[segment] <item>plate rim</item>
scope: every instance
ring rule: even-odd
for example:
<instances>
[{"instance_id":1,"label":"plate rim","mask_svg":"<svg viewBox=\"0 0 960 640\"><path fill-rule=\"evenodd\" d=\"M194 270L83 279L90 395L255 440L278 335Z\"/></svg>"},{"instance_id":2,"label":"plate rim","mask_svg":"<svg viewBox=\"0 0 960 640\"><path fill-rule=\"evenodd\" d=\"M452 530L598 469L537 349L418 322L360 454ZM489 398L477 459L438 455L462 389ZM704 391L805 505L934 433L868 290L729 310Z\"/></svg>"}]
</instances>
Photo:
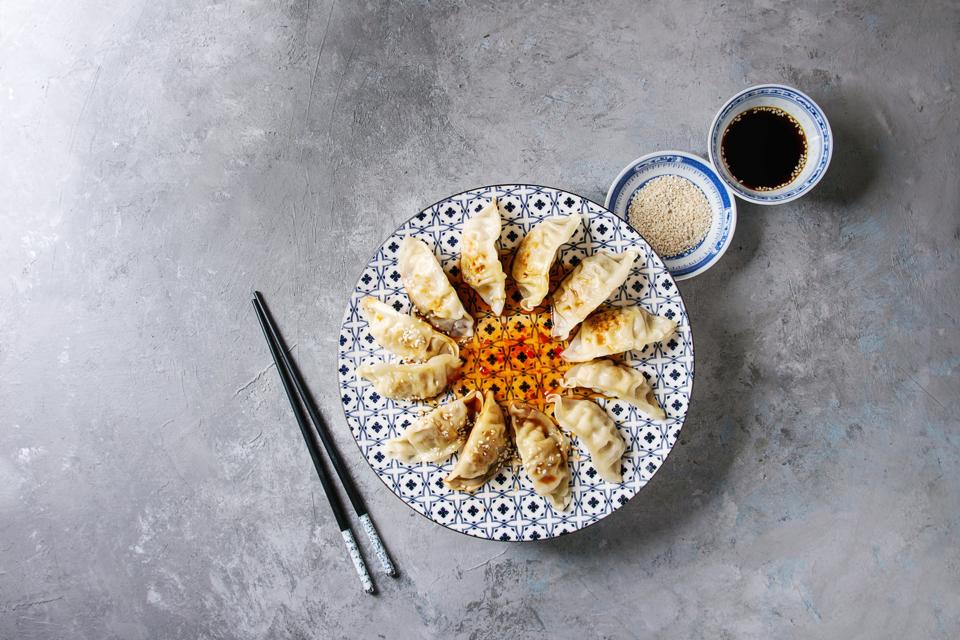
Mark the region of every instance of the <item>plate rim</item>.
<instances>
[{"instance_id":1,"label":"plate rim","mask_svg":"<svg viewBox=\"0 0 960 640\"><path fill-rule=\"evenodd\" d=\"M671 277L678 281L686 280L702 274L712 267L725 254L732 242L736 230L738 215L735 195L713 163L708 159L693 153L674 149L650 152L629 162L614 179L608 189L603 208L625 221L630 228L637 232L658 256L670 272ZM639 164L662 156L678 156L697 161L713 172L714 182L722 186L725 194L730 203L730 231L724 244L707 262L695 270L682 274L673 274L668 265L668 260L659 254L646 239L641 232L632 226L628 217L621 216L609 206L614 198L614 191L620 181L636 168ZM615 194L619 195L620 189Z\"/></svg>"},{"instance_id":2,"label":"plate rim","mask_svg":"<svg viewBox=\"0 0 960 640\"><path fill-rule=\"evenodd\" d=\"M383 477L371 464L354 434L342 397L337 398L351 439L366 466L383 485L389 494L406 508L437 527L463 536L472 540L502 543L543 543L573 535L591 527L623 510L627 503L632 502L653 480L680 441L678 436L677 440L666 453L656 471L652 473L649 480L642 486L620 507L581 527L552 536L533 539L507 539L480 537L451 527L436 521L427 514L418 511L393 490ZM641 238L666 268L666 263L660 255L632 225L605 206L592 199L570 190L529 182L500 182L461 190L439 199L419 210L403 220L375 246L379 249L400 228L411 221L418 214L431 209L443 202L464 194L475 191L484 191L494 188L508 186L521 188L529 187L571 194L604 210L623 222ZM691 365L689 377L690 393L686 412L683 421L678 428L682 431L693 402L696 375L695 342L694 333L689 311L679 286L677 292L687 316L690 336ZM359 276L353 280L344 311L341 317L341 330L351 309L350 300L364 271L370 264L366 264L360 268ZM335 343L335 362L339 360L339 339ZM670 277L676 281L676 277L667 269Z\"/></svg>"}]
</instances>

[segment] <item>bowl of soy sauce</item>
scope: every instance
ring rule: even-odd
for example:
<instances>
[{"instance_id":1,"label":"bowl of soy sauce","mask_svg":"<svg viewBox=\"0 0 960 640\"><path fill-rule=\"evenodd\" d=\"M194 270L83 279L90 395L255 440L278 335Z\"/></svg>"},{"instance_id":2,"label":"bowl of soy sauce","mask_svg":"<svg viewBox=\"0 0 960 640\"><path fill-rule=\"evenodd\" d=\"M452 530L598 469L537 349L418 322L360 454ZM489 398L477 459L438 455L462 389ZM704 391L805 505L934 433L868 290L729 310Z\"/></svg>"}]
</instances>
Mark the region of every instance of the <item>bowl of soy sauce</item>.
<instances>
[{"instance_id":1,"label":"bowl of soy sauce","mask_svg":"<svg viewBox=\"0 0 960 640\"><path fill-rule=\"evenodd\" d=\"M805 195L821 180L829 165L833 151L833 136L824 112L810 97L798 90L784 85L766 84L748 88L735 95L722 106L711 124L708 142L709 157L721 178L738 197L749 202L767 205L786 203Z\"/></svg>"}]
</instances>

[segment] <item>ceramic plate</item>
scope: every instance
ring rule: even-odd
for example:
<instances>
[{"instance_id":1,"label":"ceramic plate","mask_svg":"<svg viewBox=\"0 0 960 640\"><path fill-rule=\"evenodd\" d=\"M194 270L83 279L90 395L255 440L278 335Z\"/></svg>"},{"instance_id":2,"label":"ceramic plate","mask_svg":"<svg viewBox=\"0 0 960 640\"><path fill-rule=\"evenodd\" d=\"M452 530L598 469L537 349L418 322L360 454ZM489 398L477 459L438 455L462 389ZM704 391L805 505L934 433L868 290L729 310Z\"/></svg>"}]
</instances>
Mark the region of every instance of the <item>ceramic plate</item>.
<instances>
[{"instance_id":1,"label":"ceramic plate","mask_svg":"<svg viewBox=\"0 0 960 640\"><path fill-rule=\"evenodd\" d=\"M631 499L661 467L677 439L689 406L693 382L694 352L688 316L676 284L660 259L628 224L598 204L569 192L535 185L497 185L463 192L438 202L412 217L387 238L363 271L348 302L340 334L338 362L342 401L347 421L362 454L387 487L413 509L445 527L480 538L509 541L545 539L576 531L603 519ZM508 275L513 251L527 232L544 218L580 212L585 223L560 251L551 276L551 288L582 259L602 249L619 253L632 247L640 254L627 281L607 300L606 305L640 304L652 313L676 319L679 331L664 343L624 354L618 359L648 375L667 414L666 421L650 421L628 403L597 398L617 424L627 443L621 484L609 484L599 477L587 453L573 437L571 456L573 500L568 512L556 512L533 489L521 468L506 468L474 494L449 491L441 482L454 463L405 465L384 455L384 442L398 435L422 413L473 388L494 390L502 404L518 397L542 405L542 393L555 387L563 371L557 369L563 342L538 337L549 336L549 299L531 314L520 313L508 276L508 306L498 319L458 277L459 243L463 222L493 196L499 199L503 225L499 248ZM357 378L355 369L363 363L395 360L374 341L358 308L359 301L370 294L405 312L411 309L396 267L401 240L411 234L432 246L467 308L476 318L476 337L462 348L464 377L452 384L446 395L429 402L394 401L381 397L369 383ZM519 335L525 341L518 353L513 342Z\"/></svg>"},{"instance_id":2,"label":"ceramic plate","mask_svg":"<svg viewBox=\"0 0 960 640\"><path fill-rule=\"evenodd\" d=\"M693 248L673 256L661 256L673 277L678 280L691 278L709 269L724 254L732 240L736 224L737 211L733 194L706 160L695 155L680 151L663 151L642 156L626 166L612 183L606 198L606 207L624 219L628 220L628 208L635 194L652 179L667 175L675 175L689 180L705 195L712 212L711 226L703 240Z\"/></svg>"}]
</instances>

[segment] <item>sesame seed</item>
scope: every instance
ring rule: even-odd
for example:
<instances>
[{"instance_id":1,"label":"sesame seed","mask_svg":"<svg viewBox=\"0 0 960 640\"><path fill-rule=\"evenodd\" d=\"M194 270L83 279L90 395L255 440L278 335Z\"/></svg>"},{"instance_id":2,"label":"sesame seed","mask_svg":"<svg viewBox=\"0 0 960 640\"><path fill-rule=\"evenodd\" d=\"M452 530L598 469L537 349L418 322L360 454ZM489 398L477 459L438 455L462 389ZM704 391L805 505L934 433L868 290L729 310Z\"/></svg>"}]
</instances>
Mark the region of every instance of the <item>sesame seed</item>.
<instances>
[{"instance_id":1,"label":"sesame seed","mask_svg":"<svg viewBox=\"0 0 960 640\"><path fill-rule=\"evenodd\" d=\"M667 257L675 256L696 246L703 240L709 231L712 219L712 210L703 192L689 180L675 175L664 175L652 179L635 194L629 205L629 221L660 255Z\"/></svg>"}]
</instances>

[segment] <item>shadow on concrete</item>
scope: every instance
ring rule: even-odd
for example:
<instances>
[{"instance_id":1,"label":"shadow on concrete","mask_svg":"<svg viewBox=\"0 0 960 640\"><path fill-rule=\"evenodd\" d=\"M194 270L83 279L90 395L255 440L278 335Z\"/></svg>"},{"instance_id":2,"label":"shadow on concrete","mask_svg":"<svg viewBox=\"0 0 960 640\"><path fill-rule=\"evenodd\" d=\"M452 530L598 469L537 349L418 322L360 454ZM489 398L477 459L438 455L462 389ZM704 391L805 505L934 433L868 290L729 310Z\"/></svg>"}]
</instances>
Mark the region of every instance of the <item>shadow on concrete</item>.
<instances>
[{"instance_id":1,"label":"shadow on concrete","mask_svg":"<svg viewBox=\"0 0 960 640\"><path fill-rule=\"evenodd\" d=\"M888 137L876 129L875 122L886 122L885 117L876 102L863 94L838 89L825 94L819 103L826 114L832 128L835 146L831 164L821 182L806 196L813 201L831 204L849 205L860 199L874 181L879 169L880 145Z\"/></svg>"}]
</instances>

